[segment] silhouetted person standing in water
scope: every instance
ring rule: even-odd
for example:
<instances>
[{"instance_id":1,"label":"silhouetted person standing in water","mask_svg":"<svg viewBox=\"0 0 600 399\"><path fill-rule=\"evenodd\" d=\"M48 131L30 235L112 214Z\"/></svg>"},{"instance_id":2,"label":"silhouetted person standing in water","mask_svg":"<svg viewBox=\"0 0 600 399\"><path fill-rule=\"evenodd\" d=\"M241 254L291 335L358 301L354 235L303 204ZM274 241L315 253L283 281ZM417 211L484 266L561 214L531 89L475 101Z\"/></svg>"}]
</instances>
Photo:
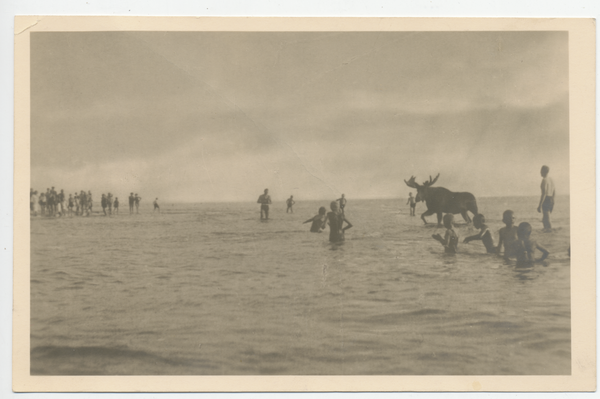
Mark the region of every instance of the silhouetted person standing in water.
<instances>
[{"instance_id":1,"label":"silhouetted person standing in water","mask_svg":"<svg viewBox=\"0 0 600 399\"><path fill-rule=\"evenodd\" d=\"M158 198L156 198L153 203L154 207L153 213L157 211L157 209L160 214L160 208L158 202Z\"/></svg>"},{"instance_id":2,"label":"silhouetted person standing in water","mask_svg":"<svg viewBox=\"0 0 600 399\"><path fill-rule=\"evenodd\" d=\"M269 204L271 204L271 198L269 194L268 193L268 189L264 189L264 194L259 196L257 203L261 203L261 220L264 219L268 219L269 213Z\"/></svg>"},{"instance_id":3,"label":"silhouetted person standing in water","mask_svg":"<svg viewBox=\"0 0 600 399\"><path fill-rule=\"evenodd\" d=\"M136 214L139 213L139 205L142 198L136 193L134 199L135 206L136 212Z\"/></svg>"},{"instance_id":4,"label":"silhouetted person standing in water","mask_svg":"<svg viewBox=\"0 0 600 399\"><path fill-rule=\"evenodd\" d=\"M543 212L543 219L542 219L545 232L546 231L551 231L551 225L549 216L553 209L554 204L555 188L552 178L548 176L549 170L548 166L544 165L541 169L541 175L543 178L541 184L541 195L539 205L537 209L538 212Z\"/></svg>"},{"instance_id":5,"label":"silhouetted person standing in water","mask_svg":"<svg viewBox=\"0 0 600 399\"><path fill-rule=\"evenodd\" d=\"M415 199L412 195L412 193L409 193L409 197L407 203L408 204L410 204L410 216L415 216L415 212L416 204Z\"/></svg>"},{"instance_id":6,"label":"silhouetted person standing in water","mask_svg":"<svg viewBox=\"0 0 600 399\"><path fill-rule=\"evenodd\" d=\"M134 204L135 200L134 193L132 192L129 197L129 210L130 214L132 214L134 209Z\"/></svg>"},{"instance_id":7,"label":"silhouetted person standing in water","mask_svg":"<svg viewBox=\"0 0 600 399\"><path fill-rule=\"evenodd\" d=\"M341 198L340 198L335 201L339 201L339 210L342 212L340 213L344 213L344 209L346 205L347 201L345 198L345 194L341 194Z\"/></svg>"},{"instance_id":8,"label":"silhouetted person standing in water","mask_svg":"<svg viewBox=\"0 0 600 399\"><path fill-rule=\"evenodd\" d=\"M346 219L343 213L339 208L337 201L332 201L330 205L331 211L327 215L327 220L330 227L330 231L329 242L340 242L345 240L344 231L354 226ZM343 222L347 222L347 226L343 227Z\"/></svg>"},{"instance_id":9,"label":"silhouetted person standing in water","mask_svg":"<svg viewBox=\"0 0 600 399\"><path fill-rule=\"evenodd\" d=\"M295 201L293 199L293 195L286 201L287 205L287 208L286 213L290 212L290 210L292 214L293 212L293 206L295 203Z\"/></svg>"}]
</instances>

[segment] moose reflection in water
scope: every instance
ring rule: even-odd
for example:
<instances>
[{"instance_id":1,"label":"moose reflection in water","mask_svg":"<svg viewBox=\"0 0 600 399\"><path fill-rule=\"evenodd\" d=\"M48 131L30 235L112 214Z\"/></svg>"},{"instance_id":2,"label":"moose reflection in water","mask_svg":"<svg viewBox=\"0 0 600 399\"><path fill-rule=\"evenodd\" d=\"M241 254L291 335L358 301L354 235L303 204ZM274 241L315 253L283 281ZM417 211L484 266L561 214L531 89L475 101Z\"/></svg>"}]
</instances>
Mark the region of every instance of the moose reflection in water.
<instances>
[{"instance_id":1,"label":"moose reflection in water","mask_svg":"<svg viewBox=\"0 0 600 399\"><path fill-rule=\"evenodd\" d=\"M433 179L431 177L421 185L415 182L415 176L412 176L408 181L404 180L408 187L417 189L416 202L422 201L426 203L427 211L421 215L421 219L427 224L425 217L430 215L437 214L438 226L441 226L442 217L443 213L458 214L460 213L466 222L470 223L471 219L467 213L469 211L477 216L478 210L476 200L473 194L466 192L454 192L442 187L430 187L439 179L440 173Z\"/></svg>"}]
</instances>

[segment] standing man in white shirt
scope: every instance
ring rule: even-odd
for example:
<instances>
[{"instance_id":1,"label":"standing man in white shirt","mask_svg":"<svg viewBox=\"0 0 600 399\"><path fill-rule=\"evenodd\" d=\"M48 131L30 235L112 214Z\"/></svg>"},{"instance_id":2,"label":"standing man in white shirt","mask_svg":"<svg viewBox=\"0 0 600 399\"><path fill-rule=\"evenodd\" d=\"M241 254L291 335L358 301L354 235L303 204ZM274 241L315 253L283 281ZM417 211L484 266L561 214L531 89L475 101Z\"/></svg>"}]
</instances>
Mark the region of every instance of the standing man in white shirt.
<instances>
[{"instance_id":1,"label":"standing man in white shirt","mask_svg":"<svg viewBox=\"0 0 600 399\"><path fill-rule=\"evenodd\" d=\"M541 175L543 178L541 184L541 196L537 212L543 212L543 219L542 219L545 231L551 231L551 225L549 216L553 209L554 204L555 188L552 178L548 176L549 170L548 166L544 165L541 169Z\"/></svg>"}]
</instances>

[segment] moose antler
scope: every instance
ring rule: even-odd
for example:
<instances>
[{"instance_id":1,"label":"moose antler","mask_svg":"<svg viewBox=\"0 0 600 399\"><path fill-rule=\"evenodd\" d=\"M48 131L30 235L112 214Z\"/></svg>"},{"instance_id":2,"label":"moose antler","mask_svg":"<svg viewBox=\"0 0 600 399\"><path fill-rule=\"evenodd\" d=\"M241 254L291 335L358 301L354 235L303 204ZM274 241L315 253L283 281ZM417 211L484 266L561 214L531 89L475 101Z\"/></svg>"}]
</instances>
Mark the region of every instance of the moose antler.
<instances>
[{"instance_id":1,"label":"moose antler","mask_svg":"<svg viewBox=\"0 0 600 399\"><path fill-rule=\"evenodd\" d=\"M408 187L415 188L415 189L419 187L419 186L415 181L416 176L411 176L411 179L410 177L409 181L404 180L404 181Z\"/></svg>"},{"instance_id":2,"label":"moose antler","mask_svg":"<svg viewBox=\"0 0 600 399\"><path fill-rule=\"evenodd\" d=\"M438 175L432 180L431 176L429 177L429 181L425 181L422 185L427 187L433 185L438 179L440 175L438 172Z\"/></svg>"}]
</instances>

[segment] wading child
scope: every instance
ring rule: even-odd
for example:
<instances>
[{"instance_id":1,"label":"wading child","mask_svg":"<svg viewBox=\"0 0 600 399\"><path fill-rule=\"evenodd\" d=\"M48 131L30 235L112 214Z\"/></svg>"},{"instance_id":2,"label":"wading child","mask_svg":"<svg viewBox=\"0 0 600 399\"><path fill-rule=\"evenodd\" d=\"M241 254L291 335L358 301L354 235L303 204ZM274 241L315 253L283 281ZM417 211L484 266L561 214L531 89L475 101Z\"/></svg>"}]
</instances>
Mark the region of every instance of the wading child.
<instances>
[{"instance_id":1,"label":"wading child","mask_svg":"<svg viewBox=\"0 0 600 399\"><path fill-rule=\"evenodd\" d=\"M304 224L308 223L312 221L312 226L311 224L310 232L321 232L326 226L327 217L326 214L326 208L324 207L320 207L317 215L310 219L302 223Z\"/></svg>"},{"instance_id":2,"label":"wading child","mask_svg":"<svg viewBox=\"0 0 600 399\"><path fill-rule=\"evenodd\" d=\"M518 227L514 225L515 219L514 214L512 210L507 210L503 213L503 217L502 221L507 225L499 230L499 242L496 251L499 256L503 246L504 246L504 258L507 259L512 255L511 252L514 246L513 244L518 240L517 233Z\"/></svg>"},{"instance_id":3,"label":"wading child","mask_svg":"<svg viewBox=\"0 0 600 399\"><path fill-rule=\"evenodd\" d=\"M496 252L496 248L494 244L492 235L488 227L485 223L485 217L481 214L476 214L473 219L473 224L475 228L480 229L479 233L475 235L467 237L464 239L463 243L467 243L474 240L481 240L484 245L486 249L487 253L492 253Z\"/></svg>"},{"instance_id":4,"label":"wading child","mask_svg":"<svg viewBox=\"0 0 600 399\"><path fill-rule=\"evenodd\" d=\"M337 201L332 201L330 205L331 211L327 215L327 220L330 227L330 231L329 242L340 242L345 240L344 231L352 227L352 224L345 218L344 214L340 210ZM347 226L343 227L343 222L347 222Z\"/></svg>"},{"instance_id":5,"label":"wading child","mask_svg":"<svg viewBox=\"0 0 600 399\"><path fill-rule=\"evenodd\" d=\"M524 222L519 225L517 233L518 239L513 245L514 247L513 254L517 260L517 267L529 267L536 263L542 263L548 256L550 252L530 238L532 230L531 226L528 222ZM542 252L542 256L536 259L535 254L536 249Z\"/></svg>"},{"instance_id":6,"label":"wading child","mask_svg":"<svg viewBox=\"0 0 600 399\"><path fill-rule=\"evenodd\" d=\"M459 239L457 234L453 228L453 220L454 218L452 214L446 214L443 218L443 226L447 229L444 238L437 234L432 235L432 239L433 238L441 243L444 247L446 253L457 253L457 246Z\"/></svg>"},{"instance_id":7,"label":"wading child","mask_svg":"<svg viewBox=\"0 0 600 399\"><path fill-rule=\"evenodd\" d=\"M116 214L120 213L118 212L119 208L119 202L118 197L115 197L115 200L113 205L115 214Z\"/></svg>"}]
</instances>

